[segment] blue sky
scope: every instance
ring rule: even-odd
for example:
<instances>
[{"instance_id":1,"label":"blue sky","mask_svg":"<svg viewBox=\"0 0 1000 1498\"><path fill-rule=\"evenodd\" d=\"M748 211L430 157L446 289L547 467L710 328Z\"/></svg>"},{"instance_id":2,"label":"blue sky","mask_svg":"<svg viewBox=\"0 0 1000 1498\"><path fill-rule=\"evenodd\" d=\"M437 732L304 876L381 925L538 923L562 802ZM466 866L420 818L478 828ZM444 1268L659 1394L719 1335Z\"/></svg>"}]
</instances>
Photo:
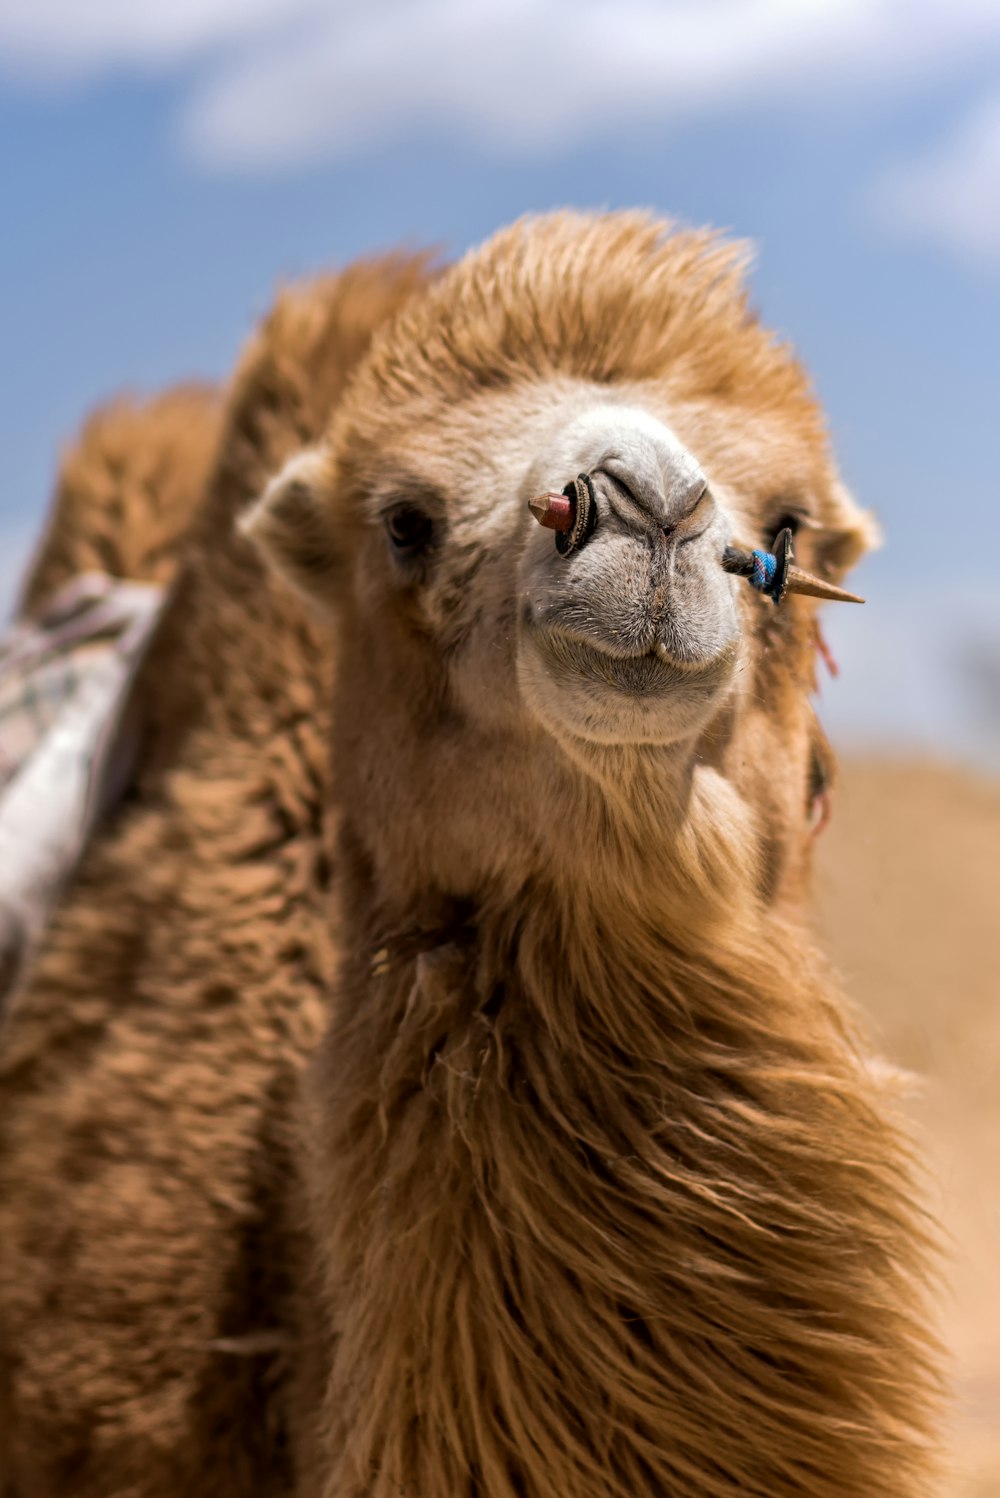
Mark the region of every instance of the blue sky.
<instances>
[{"instance_id":1,"label":"blue sky","mask_svg":"<svg viewBox=\"0 0 1000 1498\"><path fill-rule=\"evenodd\" d=\"M1000 9L993 0L684 0L536 0L175 0L170 9L123 0L0 0L0 334L0 430L7 473L0 495L0 610L47 501L57 451L95 399L123 388L150 389L191 374L222 375L280 281L401 242L458 252L522 212L560 206L645 205L688 222L716 224L755 241L754 298L768 321L795 341L824 397L845 476L863 502L879 511L888 544L859 577L871 600L863 615L830 623L845 673L827 694L829 714L842 739L899 740L1000 765L1000 716L982 660L1000 659L1000 595L994 577L1000 474Z\"/></svg>"}]
</instances>

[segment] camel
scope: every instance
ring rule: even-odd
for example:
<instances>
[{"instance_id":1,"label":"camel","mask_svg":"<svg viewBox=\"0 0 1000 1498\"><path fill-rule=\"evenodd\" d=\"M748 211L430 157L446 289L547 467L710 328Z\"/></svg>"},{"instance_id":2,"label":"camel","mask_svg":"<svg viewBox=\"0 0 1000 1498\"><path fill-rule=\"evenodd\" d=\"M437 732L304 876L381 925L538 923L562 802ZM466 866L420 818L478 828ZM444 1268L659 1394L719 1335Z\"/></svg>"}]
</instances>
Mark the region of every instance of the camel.
<instances>
[{"instance_id":1,"label":"camel","mask_svg":"<svg viewBox=\"0 0 1000 1498\"><path fill-rule=\"evenodd\" d=\"M748 313L737 250L636 215L562 215L517 224L436 278L406 267L367 288L378 307L348 360L339 319L306 298L294 334L272 326L237 378L187 577L143 678L163 683L157 740L139 774L138 806L100 839L61 915L2 1056L0 1323L12 1493L299 1493L334 1498L631 1498L637 1494L915 1498L932 1490L938 1367L926 1303L928 1236L892 1104L807 929L809 816L823 750L810 707L816 608L800 598L776 607L721 569L730 540L766 545L789 523L808 566L839 579L871 532L835 473L819 408L795 359ZM532 518L527 501L586 478L595 527L569 557ZM284 580L265 585L254 547Z\"/></svg>"}]
</instances>

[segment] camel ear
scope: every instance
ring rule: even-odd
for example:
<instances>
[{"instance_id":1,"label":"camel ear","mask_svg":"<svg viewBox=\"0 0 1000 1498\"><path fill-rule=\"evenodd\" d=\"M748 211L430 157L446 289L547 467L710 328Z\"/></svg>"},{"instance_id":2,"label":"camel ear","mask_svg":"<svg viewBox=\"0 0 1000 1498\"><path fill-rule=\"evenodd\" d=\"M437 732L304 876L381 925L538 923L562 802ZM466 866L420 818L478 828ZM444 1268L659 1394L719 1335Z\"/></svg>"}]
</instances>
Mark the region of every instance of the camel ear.
<instances>
[{"instance_id":1,"label":"camel ear","mask_svg":"<svg viewBox=\"0 0 1000 1498\"><path fill-rule=\"evenodd\" d=\"M833 511L830 522L822 527L827 534L822 538L822 556L839 576L845 573L867 553L880 547L882 543L882 532L873 512L861 509L843 482L837 481L834 488Z\"/></svg>"},{"instance_id":2,"label":"camel ear","mask_svg":"<svg viewBox=\"0 0 1000 1498\"><path fill-rule=\"evenodd\" d=\"M260 497L238 522L239 528L263 553L269 562L311 600L328 606L335 589L338 559L333 517L328 495L327 464L323 452L312 449L298 454L287 462Z\"/></svg>"}]
</instances>

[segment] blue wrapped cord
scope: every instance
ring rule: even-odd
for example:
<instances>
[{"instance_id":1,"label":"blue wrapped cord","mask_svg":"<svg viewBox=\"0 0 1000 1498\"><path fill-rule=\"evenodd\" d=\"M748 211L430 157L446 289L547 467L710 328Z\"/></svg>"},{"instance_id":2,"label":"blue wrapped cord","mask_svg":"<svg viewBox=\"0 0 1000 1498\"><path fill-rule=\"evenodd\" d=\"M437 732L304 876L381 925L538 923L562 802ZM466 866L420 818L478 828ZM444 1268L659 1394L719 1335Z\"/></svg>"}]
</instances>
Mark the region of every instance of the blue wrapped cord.
<instances>
[{"instance_id":1,"label":"blue wrapped cord","mask_svg":"<svg viewBox=\"0 0 1000 1498\"><path fill-rule=\"evenodd\" d=\"M776 605L781 599L775 585L777 570L777 560L774 554L755 549L752 553L753 563L753 570L749 580L756 590L770 597Z\"/></svg>"}]
</instances>

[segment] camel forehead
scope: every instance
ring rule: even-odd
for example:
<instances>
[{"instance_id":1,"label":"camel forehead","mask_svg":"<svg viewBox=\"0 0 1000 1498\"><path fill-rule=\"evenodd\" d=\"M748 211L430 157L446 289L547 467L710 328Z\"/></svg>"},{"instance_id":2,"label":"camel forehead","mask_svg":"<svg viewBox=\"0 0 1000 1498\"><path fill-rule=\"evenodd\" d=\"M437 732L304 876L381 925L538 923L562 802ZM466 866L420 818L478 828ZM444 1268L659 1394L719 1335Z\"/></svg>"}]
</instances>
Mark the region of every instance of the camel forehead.
<instances>
[{"instance_id":1,"label":"camel forehead","mask_svg":"<svg viewBox=\"0 0 1000 1498\"><path fill-rule=\"evenodd\" d=\"M673 480L692 482L703 476L696 458L684 445L666 421L652 409L654 401L647 407L623 396L617 403L604 391L591 391L589 401L581 390L578 407L552 430L528 467L527 484L533 494L541 490L563 471L569 479L580 471L589 472L612 461L631 475L640 487Z\"/></svg>"},{"instance_id":2,"label":"camel forehead","mask_svg":"<svg viewBox=\"0 0 1000 1498\"><path fill-rule=\"evenodd\" d=\"M386 490L395 484L390 467L439 491L450 507L462 499L462 518L488 520L495 500L520 484L550 485L549 454L557 474L572 461L575 437L556 438L549 417L569 425L594 405L630 405L668 428L715 484L730 485L748 519L768 497L788 491L798 500L832 486L822 414L790 349L763 328L746 304L741 250L707 234L680 232L643 214L592 215L557 214L515 224L466 256L412 301L375 339L334 422L334 446L352 456L350 489Z\"/></svg>"},{"instance_id":3,"label":"camel forehead","mask_svg":"<svg viewBox=\"0 0 1000 1498\"><path fill-rule=\"evenodd\" d=\"M444 500L480 500L484 512L490 508L490 494L515 491L526 498L542 488L615 459L637 471L694 472L698 465L667 420L653 393L617 392L580 381L553 378L472 398L434 413L432 419L399 429L393 441L381 441L372 456L370 504L377 505L411 475L421 486L438 491Z\"/></svg>"}]
</instances>

